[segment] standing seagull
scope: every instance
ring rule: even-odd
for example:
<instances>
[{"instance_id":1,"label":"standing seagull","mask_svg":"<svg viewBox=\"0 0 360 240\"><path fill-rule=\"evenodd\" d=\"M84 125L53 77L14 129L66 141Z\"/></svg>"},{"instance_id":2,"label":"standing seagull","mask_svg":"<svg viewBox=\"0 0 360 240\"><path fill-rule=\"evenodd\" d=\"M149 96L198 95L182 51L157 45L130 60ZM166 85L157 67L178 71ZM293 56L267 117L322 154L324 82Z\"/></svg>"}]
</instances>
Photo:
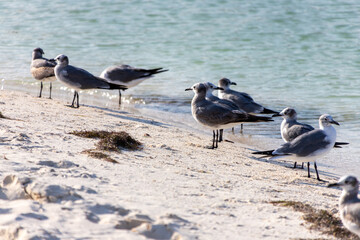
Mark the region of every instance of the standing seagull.
<instances>
[{"instance_id":1,"label":"standing seagull","mask_svg":"<svg viewBox=\"0 0 360 240\"><path fill-rule=\"evenodd\" d=\"M273 117L277 116L281 116L284 118L281 124L280 130L282 138L286 143L291 141L293 140L300 135L313 130L315 128L310 125L298 122L297 119L297 112L292 108L287 107L279 113L278 114L274 114ZM346 145L349 143L341 142L335 142L335 143L334 147L339 148L341 148L340 144L341 145ZM294 164L294 168L296 168L296 161Z\"/></svg>"},{"instance_id":2,"label":"standing seagull","mask_svg":"<svg viewBox=\"0 0 360 240\"><path fill-rule=\"evenodd\" d=\"M277 114L274 114L273 117L278 116L282 116L284 119L281 124L280 130L282 138L286 143L291 141L300 135L307 132L314 130L314 129L311 125L300 123L297 120L297 112L292 108L286 108ZM297 162L294 163L294 168L296 168ZM303 163L302 163L302 169L303 167Z\"/></svg>"},{"instance_id":3,"label":"standing seagull","mask_svg":"<svg viewBox=\"0 0 360 240\"><path fill-rule=\"evenodd\" d=\"M73 99L71 107L75 107L74 102L75 104L75 98L77 99L77 103L76 108L79 108L79 95L77 91L85 89L127 89L127 87L123 85L114 84L106 82L104 79L95 76L83 69L79 68L69 65L69 60L67 56L60 54L55 59L57 63L55 70L55 75L58 80L62 82L69 87L75 90Z\"/></svg>"},{"instance_id":4,"label":"standing seagull","mask_svg":"<svg viewBox=\"0 0 360 240\"><path fill-rule=\"evenodd\" d=\"M291 141L300 135L307 132L314 130L314 129L311 125L300 123L297 120L297 112L292 108L287 107L278 114L274 114L273 117L276 116L281 116L284 118L281 124L281 125L280 129L282 138L285 142L289 142Z\"/></svg>"},{"instance_id":5,"label":"standing seagull","mask_svg":"<svg viewBox=\"0 0 360 240\"><path fill-rule=\"evenodd\" d=\"M338 186L343 189L339 202L339 206L340 216L343 224L347 229L355 234L360 237L360 200L357 195L359 191L359 182L356 177L350 176L342 176L337 183L329 184L328 187L333 187Z\"/></svg>"},{"instance_id":6,"label":"standing seagull","mask_svg":"<svg viewBox=\"0 0 360 240\"><path fill-rule=\"evenodd\" d=\"M51 59L51 60L47 59L42 56L44 53L43 49L39 48L35 48L33 51L32 56L32 60L30 68L30 71L33 77L37 80L41 81L41 84L39 97L41 98L42 94L43 85L43 81L49 81L50 83L50 94L49 99L51 99L52 83L52 81L55 81L56 79L54 71L54 66L55 68L56 64L55 60Z\"/></svg>"},{"instance_id":7,"label":"standing seagull","mask_svg":"<svg viewBox=\"0 0 360 240\"><path fill-rule=\"evenodd\" d=\"M253 113L257 114L260 113L267 114L271 114L278 113L277 111L271 110L264 107L254 101L252 97L248 94L243 92L240 92L233 90L230 89L230 85L236 85L236 83L235 82L231 82L228 78L223 78L219 80L219 87L224 89L219 91L219 96L221 99L225 99L233 102L241 109L248 113Z\"/></svg>"},{"instance_id":8,"label":"standing seagull","mask_svg":"<svg viewBox=\"0 0 360 240\"><path fill-rule=\"evenodd\" d=\"M123 85L127 87L128 88L133 87L139 84L145 80L149 78L153 77L154 74L157 74L162 72L169 71L162 68L148 69L135 68L131 66L127 65L119 65L117 66L111 66L107 68L101 73L100 77L106 80L107 82L119 85ZM119 89L119 104L121 104L121 92Z\"/></svg>"},{"instance_id":9,"label":"standing seagull","mask_svg":"<svg viewBox=\"0 0 360 240\"><path fill-rule=\"evenodd\" d=\"M195 94L192 100L191 104L192 114L195 120L201 124L213 130L213 142L212 149L217 148L218 144L218 129L228 128L243 122L255 122L272 121L271 118L251 115L244 112L235 110L231 110L219 104L213 103L212 101L206 100L206 86L202 83L198 83L189 88L184 90L186 91L193 90ZM215 134L215 129L216 131L216 137Z\"/></svg>"},{"instance_id":10,"label":"standing seagull","mask_svg":"<svg viewBox=\"0 0 360 240\"><path fill-rule=\"evenodd\" d=\"M216 96L214 96L212 92L215 90L219 90L222 88L219 88L210 82L207 82L203 84L206 86L206 99L215 103L222 105L222 106L227 108L230 110L235 110L242 111L242 110L238 108L238 106L234 103L230 101L225 99L221 99ZM219 142L221 142L223 138L223 129L220 129Z\"/></svg>"},{"instance_id":11,"label":"standing seagull","mask_svg":"<svg viewBox=\"0 0 360 240\"><path fill-rule=\"evenodd\" d=\"M316 172L317 176L317 180L321 181L318 173L316 164L315 159L320 157L328 153L334 146L336 139L336 130L331 124L340 125L328 114L323 114L319 119L319 128L300 135L291 141L282 145L281 147L275 150L256 152L252 154L259 154L272 156L271 160L284 157L300 162L308 162L308 177L310 177L309 164L310 161L314 161L314 165Z\"/></svg>"}]
</instances>

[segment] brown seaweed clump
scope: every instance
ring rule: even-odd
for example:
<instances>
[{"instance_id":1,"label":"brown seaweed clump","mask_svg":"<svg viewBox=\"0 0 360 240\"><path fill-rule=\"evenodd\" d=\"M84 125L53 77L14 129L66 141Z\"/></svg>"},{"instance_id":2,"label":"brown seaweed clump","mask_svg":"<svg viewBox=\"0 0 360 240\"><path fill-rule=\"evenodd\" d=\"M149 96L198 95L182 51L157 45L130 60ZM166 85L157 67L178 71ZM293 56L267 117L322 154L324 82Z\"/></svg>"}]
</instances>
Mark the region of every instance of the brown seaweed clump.
<instances>
[{"instance_id":1,"label":"brown seaweed clump","mask_svg":"<svg viewBox=\"0 0 360 240\"><path fill-rule=\"evenodd\" d=\"M102 160L113 163L118 163L117 161L112 158L107 154L97 151L96 151L89 149L87 150L85 150L81 153L84 153L91 157Z\"/></svg>"},{"instance_id":2,"label":"brown seaweed clump","mask_svg":"<svg viewBox=\"0 0 360 240\"><path fill-rule=\"evenodd\" d=\"M108 155L100 151L112 151L121 152L121 149L132 150L132 151L141 149L142 145L139 141L136 140L127 133L123 131L119 132L99 131L93 130L91 131L74 131L70 133L77 136L87 138L100 139L96 144L96 149L89 149L82 152L94 158L114 163L119 163Z\"/></svg>"},{"instance_id":3,"label":"brown seaweed clump","mask_svg":"<svg viewBox=\"0 0 360 240\"><path fill-rule=\"evenodd\" d=\"M269 203L276 205L278 205L286 207L290 207L296 211L304 213L303 219L310 224L310 229L320 231L321 233L333 236L339 239L358 240L359 238L343 227L343 225L340 218L336 217L333 213L325 210L318 210L314 208L308 204L303 203L294 201L273 201Z\"/></svg>"},{"instance_id":4,"label":"brown seaweed clump","mask_svg":"<svg viewBox=\"0 0 360 240\"><path fill-rule=\"evenodd\" d=\"M101 140L96 144L98 150L112 151L121 152L121 149L132 150L132 151L141 149L142 144L127 133L123 131L119 132L100 131L96 131L95 130L91 131L74 131L70 133L80 137L89 138L96 138Z\"/></svg>"}]
</instances>

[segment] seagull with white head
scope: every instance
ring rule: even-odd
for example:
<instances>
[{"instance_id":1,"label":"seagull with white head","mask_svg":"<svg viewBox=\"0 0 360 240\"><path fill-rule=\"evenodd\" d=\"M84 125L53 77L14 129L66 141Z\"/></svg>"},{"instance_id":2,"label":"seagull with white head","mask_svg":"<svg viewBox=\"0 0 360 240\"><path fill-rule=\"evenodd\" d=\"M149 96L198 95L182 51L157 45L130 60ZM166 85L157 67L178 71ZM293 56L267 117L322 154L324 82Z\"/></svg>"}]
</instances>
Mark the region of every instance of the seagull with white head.
<instances>
[{"instance_id":1,"label":"seagull with white head","mask_svg":"<svg viewBox=\"0 0 360 240\"><path fill-rule=\"evenodd\" d=\"M341 219L344 226L350 231L354 233L360 237L360 199L358 198L359 186L359 182L356 177L352 176L342 176L337 183L333 183L328 185L328 187L341 187L343 190L339 200L339 210Z\"/></svg>"},{"instance_id":2,"label":"seagull with white head","mask_svg":"<svg viewBox=\"0 0 360 240\"><path fill-rule=\"evenodd\" d=\"M315 129L300 135L291 141L284 144L280 147L274 150L255 152L252 154L259 154L273 157L271 159L285 158L299 162L308 162L313 161L317 176L317 180L321 180L319 176L316 163L316 159L317 159L327 154L334 146L336 139L336 129L331 125L341 125L333 119L329 114L322 114L319 119L319 129ZM309 172L308 173L308 177L310 177Z\"/></svg>"}]
</instances>

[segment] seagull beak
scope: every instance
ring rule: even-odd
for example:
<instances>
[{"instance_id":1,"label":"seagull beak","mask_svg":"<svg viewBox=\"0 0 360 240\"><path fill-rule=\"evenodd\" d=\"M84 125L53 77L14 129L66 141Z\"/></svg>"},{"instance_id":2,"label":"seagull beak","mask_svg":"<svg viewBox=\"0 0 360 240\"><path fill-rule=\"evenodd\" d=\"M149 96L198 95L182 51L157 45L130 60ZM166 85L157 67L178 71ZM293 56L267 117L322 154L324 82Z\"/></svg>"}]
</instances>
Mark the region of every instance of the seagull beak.
<instances>
[{"instance_id":1,"label":"seagull beak","mask_svg":"<svg viewBox=\"0 0 360 240\"><path fill-rule=\"evenodd\" d=\"M330 183L332 184L328 184L327 188L328 186L328 188L340 186L338 183Z\"/></svg>"},{"instance_id":2,"label":"seagull beak","mask_svg":"<svg viewBox=\"0 0 360 240\"><path fill-rule=\"evenodd\" d=\"M225 90L223 88L219 87L216 87L212 89L216 90Z\"/></svg>"},{"instance_id":3,"label":"seagull beak","mask_svg":"<svg viewBox=\"0 0 360 240\"><path fill-rule=\"evenodd\" d=\"M189 88L185 89L185 91L191 91L192 89L193 88Z\"/></svg>"},{"instance_id":4,"label":"seagull beak","mask_svg":"<svg viewBox=\"0 0 360 240\"><path fill-rule=\"evenodd\" d=\"M238 85L234 82L231 82L230 85Z\"/></svg>"},{"instance_id":5,"label":"seagull beak","mask_svg":"<svg viewBox=\"0 0 360 240\"><path fill-rule=\"evenodd\" d=\"M335 124L340 126L340 125L337 121L333 120L331 121L330 122L330 123Z\"/></svg>"},{"instance_id":6,"label":"seagull beak","mask_svg":"<svg viewBox=\"0 0 360 240\"><path fill-rule=\"evenodd\" d=\"M276 113L271 116L274 117L282 116L282 114L280 113Z\"/></svg>"}]
</instances>

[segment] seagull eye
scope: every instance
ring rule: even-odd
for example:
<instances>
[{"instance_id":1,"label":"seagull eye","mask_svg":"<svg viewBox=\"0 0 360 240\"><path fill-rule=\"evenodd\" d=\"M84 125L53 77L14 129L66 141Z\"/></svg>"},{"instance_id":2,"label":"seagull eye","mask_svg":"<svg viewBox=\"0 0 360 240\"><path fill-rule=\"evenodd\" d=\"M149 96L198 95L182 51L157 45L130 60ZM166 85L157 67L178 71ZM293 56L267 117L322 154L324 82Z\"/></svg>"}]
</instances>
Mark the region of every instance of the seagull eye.
<instances>
[{"instance_id":1,"label":"seagull eye","mask_svg":"<svg viewBox=\"0 0 360 240\"><path fill-rule=\"evenodd\" d=\"M345 184L348 184L350 182L347 180L346 179Z\"/></svg>"}]
</instances>

